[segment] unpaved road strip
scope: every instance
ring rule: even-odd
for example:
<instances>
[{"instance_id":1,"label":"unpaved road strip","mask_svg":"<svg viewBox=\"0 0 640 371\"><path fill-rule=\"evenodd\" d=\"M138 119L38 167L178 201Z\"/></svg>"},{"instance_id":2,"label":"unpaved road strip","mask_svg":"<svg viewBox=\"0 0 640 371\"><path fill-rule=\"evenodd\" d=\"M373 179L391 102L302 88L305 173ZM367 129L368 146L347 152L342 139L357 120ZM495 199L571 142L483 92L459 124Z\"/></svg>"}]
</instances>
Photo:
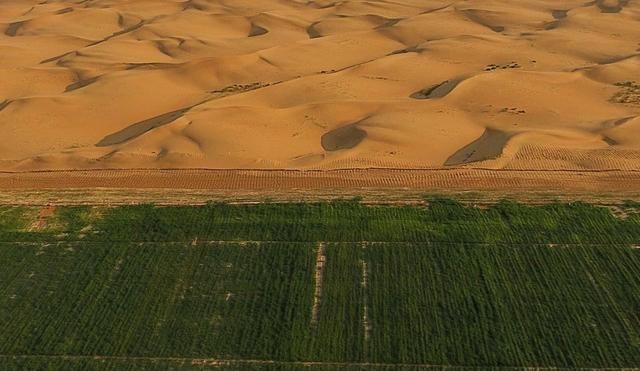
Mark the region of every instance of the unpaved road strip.
<instances>
[{"instance_id":1,"label":"unpaved road strip","mask_svg":"<svg viewBox=\"0 0 640 371\"><path fill-rule=\"evenodd\" d=\"M388 369L401 367L411 368L430 369L434 368L441 369L467 369L471 370L478 369L527 370L588 370L597 371L614 370L623 371L638 370L638 368L600 368L560 367L548 366L544 367L532 366L474 366L454 365L420 364L401 363L397 364L382 363L356 362L333 362L311 361L286 361L251 359L188 358L178 357L151 357L87 355L0 355L0 362L4 359L20 359L27 360L32 359L77 361L88 360L103 361L108 360L124 362L164 362L182 364L187 364L216 367L222 367L230 365L263 365L286 366L304 366L311 367L316 366L333 367L338 369L348 367L360 367Z\"/></svg>"},{"instance_id":2,"label":"unpaved road strip","mask_svg":"<svg viewBox=\"0 0 640 371\"><path fill-rule=\"evenodd\" d=\"M487 203L503 198L511 198L522 202L543 203L555 200L566 201L580 200L596 203L614 204L621 200L640 198L640 171L559 171L456 169L424 170L416 169L355 169L316 171L277 170L92 170L25 172L0 172L0 203L41 205L49 203L102 205L139 203L174 204L200 204L210 201L245 202L326 200L359 196L370 203L421 202L426 194L441 194L456 197L470 202Z\"/></svg>"},{"instance_id":3,"label":"unpaved road strip","mask_svg":"<svg viewBox=\"0 0 640 371\"><path fill-rule=\"evenodd\" d=\"M315 190L328 189L351 190L359 188L427 190L513 190L519 188L526 190L623 191L640 191L640 171L564 171L457 169L354 169L332 170L188 170L92 170L25 172L10 172L0 173L0 189L55 189L78 188L156 188L245 191L269 191L277 189L302 189Z\"/></svg>"}]
</instances>

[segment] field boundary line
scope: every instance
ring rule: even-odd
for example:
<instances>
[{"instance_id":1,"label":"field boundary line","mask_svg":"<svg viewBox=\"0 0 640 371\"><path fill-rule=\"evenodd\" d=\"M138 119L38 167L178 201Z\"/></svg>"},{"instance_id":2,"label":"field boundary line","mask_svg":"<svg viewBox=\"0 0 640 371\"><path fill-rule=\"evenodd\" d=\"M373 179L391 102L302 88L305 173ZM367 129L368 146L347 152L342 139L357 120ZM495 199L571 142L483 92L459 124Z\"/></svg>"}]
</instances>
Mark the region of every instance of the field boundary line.
<instances>
[{"instance_id":1,"label":"field boundary line","mask_svg":"<svg viewBox=\"0 0 640 371\"><path fill-rule=\"evenodd\" d=\"M544 205L557 202L586 202L600 207L622 206L626 200L640 199L640 185L637 191L604 192L584 191L564 192L535 189L527 190L517 187L521 192L514 192L507 189L497 190L468 190L456 189L452 190L411 188L407 189L370 187L351 190L331 187L314 189L296 187L290 188L286 191L276 190L249 190L221 191L216 189L172 188L171 194L166 192L167 187L119 187L115 186L104 188L80 187L46 188L3 188L0 184L0 203L9 206L32 206L39 207L50 204L61 206L81 205L103 207L112 207L126 205L151 204L159 207L170 206L201 206L217 202L235 205L310 203L352 199L357 198L362 205L371 206L400 205L427 205L429 197L445 197L457 200L465 204L479 206L492 206L503 200L513 200L528 205Z\"/></svg>"},{"instance_id":2,"label":"field boundary line","mask_svg":"<svg viewBox=\"0 0 640 371\"><path fill-rule=\"evenodd\" d=\"M574 370L611 371L616 370L631 371L640 370L636 367L587 367L545 366L499 366L483 365L479 366L463 365L439 364L399 363L353 362L295 361L248 359L205 358L173 357L127 356L81 355L14 354L0 354L0 358L22 359L79 360L94 360L98 361L107 360L128 362L143 361L157 362L159 361L181 363L189 362L193 365L212 366L220 366L238 364L257 365L321 366L344 367L364 367L379 368L402 367L431 369L435 368L446 369L450 368L475 370L491 368L505 370Z\"/></svg>"},{"instance_id":3,"label":"field boundary line","mask_svg":"<svg viewBox=\"0 0 640 371\"><path fill-rule=\"evenodd\" d=\"M363 305L362 321L363 331L364 345L365 353L368 349L368 345L370 337L371 327L369 320L369 309L367 297L368 293L369 279L369 269L368 264L363 252L363 255L360 260L361 266L361 287L363 298L362 297ZM364 250L366 249L367 245L366 243L361 243L361 249Z\"/></svg>"},{"instance_id":4,"label":"field boundary line","mask_svg":"<svg viewBox=\"0 0 640 371\"><path fill-rule=\"evenodd\" d=\"M318 323L319 319L319 311L322 298L324 271L326 263L326 242L321 241L318 242L316 258L315 270L314 275L315 281L314 296L312 308L311 319L311 325L313 326Z\"/></svg>"}]
</instances>

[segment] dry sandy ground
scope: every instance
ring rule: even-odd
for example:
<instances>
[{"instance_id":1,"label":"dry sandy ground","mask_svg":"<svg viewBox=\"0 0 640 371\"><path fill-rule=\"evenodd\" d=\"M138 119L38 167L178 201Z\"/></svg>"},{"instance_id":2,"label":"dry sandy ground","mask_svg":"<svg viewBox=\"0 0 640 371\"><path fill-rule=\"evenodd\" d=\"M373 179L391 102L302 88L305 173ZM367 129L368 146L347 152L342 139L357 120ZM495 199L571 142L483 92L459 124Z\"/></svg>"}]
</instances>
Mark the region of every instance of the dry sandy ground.
<instances>
[{"instance_id":1,"label":"dry sandy ground","mask_svg":"<svg viewBox=\"0 0 640 371\"><path fill-rule=\"evenodd\" d=\"M187 169L159 170L155 169L47 171L12 173L0 173L0 190L14 190L81 189L172 189L208 190L225 194L310 192L310 194L334 191L338 194L357 194L374 191L406 193L486 191L490 193L514 192L518 193L551 192L561 197L576 194L599 194L634 199L640 197L640 172L619 170L605 171L585 171L565 170L547 171L474 169L476 168L460 169L418 170L398 169L349 169L296 171L292 170L209 170Z\"/></svg>"},{"instance_id":2,"label":"dry sandy ground","mask_svg":"<svg viewBox=\"0 0 640 371\"><path fill-rule=\"evenodd\" d=\"M147 203L160 204L202 204L212 201L251 203L269 201L275 202L331 200L358 197L368 203L423 203L428 195L443 195L474 204L491 204L503 198L534 204L542 204L559 200L567 202L578 201L600 204L624 206L624 200L640 200L640 172L618 171L531 171L468 169L415 170L370 169L366 170L339 170L302 172L279 170L268 171L262 170L146 170L64 171L0 174L0 204L39 205L61 205L76 204L105 205Z\"/></svg>"},{"instance_id":3,"label":"dry sandy ground","mask_svg":"<svg viewBox=\"0 0 640 371\"><path fill-rule=\"evenodd\" d=\"M407 169L459 168L563 170L640 170L640 0L285 0L1 0L0 5L0 170L119 168L318 169L392 168Z\"/></svg>"}]
</instances>

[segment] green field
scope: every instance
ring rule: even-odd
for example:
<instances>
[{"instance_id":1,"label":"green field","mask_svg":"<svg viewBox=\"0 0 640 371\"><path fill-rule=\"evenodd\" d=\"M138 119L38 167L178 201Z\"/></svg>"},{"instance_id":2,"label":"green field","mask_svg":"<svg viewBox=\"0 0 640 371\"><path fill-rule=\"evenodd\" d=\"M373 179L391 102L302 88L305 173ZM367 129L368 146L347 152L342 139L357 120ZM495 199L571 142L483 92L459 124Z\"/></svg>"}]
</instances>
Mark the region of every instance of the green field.
<instances>
[{"instance_id":1,"label":"green field","mask_svg":"<svg viewBox=\"0 0 640 371\"><path fill-rule=\"evenodd\" d=\"M640 367L640 222L637 203L622 205L623 217L616 217L606 208L579 203L530 206L505 201L486 208L467 207L451 200L435 199L422 206L366 206L355 201L309 204L206 205L177 207L125 206L110 208L60 207L44 219L36 208L0 206L0 369L101 370L329 370L514 369L530 367L595 368Z\"/></svg>"}]
</instances>

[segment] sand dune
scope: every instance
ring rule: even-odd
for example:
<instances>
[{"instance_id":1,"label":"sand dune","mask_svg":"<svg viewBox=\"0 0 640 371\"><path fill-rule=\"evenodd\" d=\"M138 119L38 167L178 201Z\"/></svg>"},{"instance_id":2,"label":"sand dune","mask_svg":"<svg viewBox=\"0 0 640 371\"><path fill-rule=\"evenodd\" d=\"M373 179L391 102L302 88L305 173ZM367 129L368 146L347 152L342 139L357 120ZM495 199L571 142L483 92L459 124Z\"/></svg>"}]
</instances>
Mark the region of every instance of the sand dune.
<instances>
[{"instance_id":1,"label":"sand dune","mask_svg":"<svg viewBox=\"0 0 640 371\"><path fill-rule=\"evenodd\" d=\"M475 167L495 169L592 170L640 170L640 2L632 0L392 0L181 0L92 0L84 1L40 0L2 0L0 10L0 170L119 168L320 169L357 168L426 168Z\"/></svg>"}]
</instances>

